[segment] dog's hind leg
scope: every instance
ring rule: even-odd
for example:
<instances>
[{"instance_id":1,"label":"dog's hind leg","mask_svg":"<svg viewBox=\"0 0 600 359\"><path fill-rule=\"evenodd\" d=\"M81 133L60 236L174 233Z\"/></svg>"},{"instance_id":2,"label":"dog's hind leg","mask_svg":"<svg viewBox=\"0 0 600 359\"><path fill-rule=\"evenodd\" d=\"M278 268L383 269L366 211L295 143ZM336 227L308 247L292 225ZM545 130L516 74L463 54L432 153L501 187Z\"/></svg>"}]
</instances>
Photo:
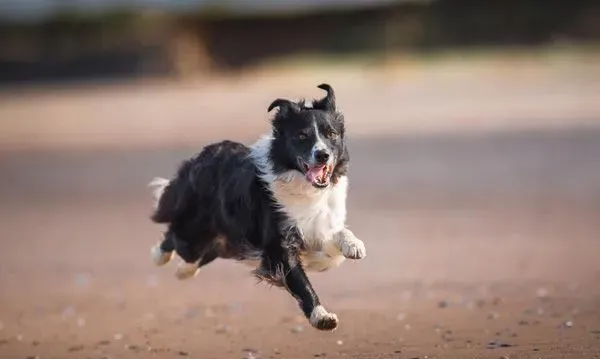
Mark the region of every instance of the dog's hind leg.
<instances>
[{"instance_id":1,"label":"dog's hind leg","mask_svg":"<svg viewBox=\"0 0 600 359\"><path fill-rule=\"evenodd\" d=\"M174 256L175 244L172 238L170 233L166 233L162 242L157 244L151 248L151 254L153 262L158 266L166 265Z\"/></svg>"},{"instance_id":2,"label":"dog's hind leg","mask_svg":"<svg viewBox=\"0 0 600 359\"><path fill-rule=\"evenodd\" d=\"M181 280L187 279L197 275L201 267L215 260L219 256L217 251L213 247L214 240L212 238L205 236L197 236L193 244L177 239L175 241L175 250L183 261L178 266L175 273L176 277Z\"/></svg>"},{"instance_id":3,"label":"dog's hind leg","mask_svg":"<svg viewBox=\"0 0 600 359\"><path fill-rule=\"evenodd\" d=\"M212 262L216 259L219 258L219 253L215 250L211 250L204 254L204 255L198 263L198 268L200 268Z\"/></svg>"}]
</instances>

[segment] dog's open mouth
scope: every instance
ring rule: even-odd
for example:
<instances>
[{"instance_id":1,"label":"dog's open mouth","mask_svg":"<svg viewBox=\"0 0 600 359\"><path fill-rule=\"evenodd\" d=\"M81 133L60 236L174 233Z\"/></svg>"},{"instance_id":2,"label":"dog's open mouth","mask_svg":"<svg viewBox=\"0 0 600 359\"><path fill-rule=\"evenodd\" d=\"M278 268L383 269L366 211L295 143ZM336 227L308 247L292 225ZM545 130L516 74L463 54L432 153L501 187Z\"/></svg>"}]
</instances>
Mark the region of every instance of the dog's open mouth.
<instances>
[{"instance_id":1,"label":"dog's open mouth","mask_svg":"<svg viewBox=\"0 0 600 359\"><path fill-rule=\"evenodd\" d=\"M305 174L306 179L314 186L319 188L323 188L329 186L330 178L332 173L333 165L317 165L311 166L305 162L301 161L301 165L303 170Z\"/></svg>"}]
</instances>

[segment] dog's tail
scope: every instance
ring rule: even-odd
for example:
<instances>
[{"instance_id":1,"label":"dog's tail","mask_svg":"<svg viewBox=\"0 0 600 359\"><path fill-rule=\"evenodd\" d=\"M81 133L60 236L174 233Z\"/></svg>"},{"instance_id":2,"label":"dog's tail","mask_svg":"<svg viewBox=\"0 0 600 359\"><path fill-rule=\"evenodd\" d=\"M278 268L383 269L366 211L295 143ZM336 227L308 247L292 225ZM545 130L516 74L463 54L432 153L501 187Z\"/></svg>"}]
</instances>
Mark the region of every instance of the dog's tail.
<instances>
[{"instance_id":1,"label":"dog's tail","mask_svg":"<svg viewBox=\"0 0 600 359\"><path fill-rule=\"evenodd\" d=\"M154 203L154 212L150 219L156 223L171 223L176 218L185 212L191 209L196 205L194 200L195 198L193 184L189 180L193 165L193 161L186 161L181 165L175 178L170 180L156 176L147 186L153 187Z\"/></svg>"},{"instance_id":2,"label":"dog's tail","mask_svg":"<svg viewBox=\"0 0 600 359\"><path fill-rule=\"evenodd\" d=\"M153 189L154 205L154 212L151 217L151 220L157 223L170 223L178 211L178 200L176 190L174 187L174 182L164 178L156 177L147 185Z\"/></svg>"},{"instance_id":3,"label":"dog's tail","mask_svg":"<svg viewBox=\"0 0 600 359\"><path fill-rule=\"evenodd\" d=\"M161 197L163 196L165 189L169 186L170 182L168 179L163 178L159 177L155 177L148 185L148 187L153 188L153 191L152 191L154 199L154 208L157 209L159 205Z\"/></svg>"}]
</instances>

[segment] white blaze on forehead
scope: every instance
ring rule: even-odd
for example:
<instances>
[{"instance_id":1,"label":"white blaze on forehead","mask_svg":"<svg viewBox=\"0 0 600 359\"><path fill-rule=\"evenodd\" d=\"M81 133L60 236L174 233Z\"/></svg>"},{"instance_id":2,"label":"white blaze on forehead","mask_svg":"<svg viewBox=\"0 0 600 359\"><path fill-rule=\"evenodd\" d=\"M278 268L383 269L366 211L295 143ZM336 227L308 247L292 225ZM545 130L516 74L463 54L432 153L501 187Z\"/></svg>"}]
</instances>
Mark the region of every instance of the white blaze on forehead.
<instances>
[{"instance_id":1,"label":"white blaze on forehead","mask_svg":"<svg viewBox=\"0 0 600 359\"><path fill-rule=\"evenodd\" d=\"M316 151L323 150L327 150L327 147L321 136L319 132L319 129L316 121L314 121L313 124L314 127L316 140L312 150L313 157L315 155Z\"/></svg>"}]
</instances>

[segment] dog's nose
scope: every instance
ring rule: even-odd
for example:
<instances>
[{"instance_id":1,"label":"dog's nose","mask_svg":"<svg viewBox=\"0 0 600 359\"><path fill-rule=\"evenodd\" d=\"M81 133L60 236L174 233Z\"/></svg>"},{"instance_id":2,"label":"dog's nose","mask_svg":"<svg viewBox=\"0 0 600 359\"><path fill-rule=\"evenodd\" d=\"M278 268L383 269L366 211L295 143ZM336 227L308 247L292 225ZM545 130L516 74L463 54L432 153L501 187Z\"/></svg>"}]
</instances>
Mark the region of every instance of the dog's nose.
<instances>
[{"instance_id":1,"label":"dog's nose","mask_svg":"<svg viewBox=\"0 0 600 359\"><path fill-rule=\"evenodd\" d=\"M318 150L316 151L315 151L314 155L316 162L320 164L326 164L330 156L328 152L324 150Z\"/></svg>"}]
</instances>

